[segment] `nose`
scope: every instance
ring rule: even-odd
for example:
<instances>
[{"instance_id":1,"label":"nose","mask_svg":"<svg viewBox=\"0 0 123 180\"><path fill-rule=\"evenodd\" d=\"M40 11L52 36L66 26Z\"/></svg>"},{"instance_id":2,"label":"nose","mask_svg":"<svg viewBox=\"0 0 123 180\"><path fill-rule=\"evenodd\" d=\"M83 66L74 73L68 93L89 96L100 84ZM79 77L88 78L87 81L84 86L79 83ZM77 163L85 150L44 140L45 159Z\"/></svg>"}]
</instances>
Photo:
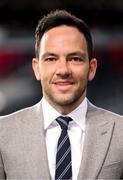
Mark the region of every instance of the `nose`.
<instances>
[{"instance_id":1,"label":"nose","mask_svg":"<svg viewBox=\"0 0 123 180\"><path fill-rule=\"evenodd\" d=\"M57 65L56 74L63 77L69 76L71 73L70 65L68 61L64 58L60 59L59 59L57 63Z\"/></svg>"}]
</instances>

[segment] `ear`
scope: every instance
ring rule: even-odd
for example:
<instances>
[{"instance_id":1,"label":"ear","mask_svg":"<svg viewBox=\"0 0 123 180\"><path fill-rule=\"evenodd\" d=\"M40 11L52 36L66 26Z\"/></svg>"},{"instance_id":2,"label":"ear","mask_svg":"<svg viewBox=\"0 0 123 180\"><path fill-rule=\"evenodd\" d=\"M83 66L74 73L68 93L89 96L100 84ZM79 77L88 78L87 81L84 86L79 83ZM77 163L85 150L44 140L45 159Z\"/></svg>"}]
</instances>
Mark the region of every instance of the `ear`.
<instances>
[{"instance_id":1,"label":"ear","mask_svg":"<svg viewBox=\"0 0 123 180\"><path fill-rule=\"evenodd\" d=\"M34 72L35 76L37 80L40 80L40 73L39 64L39 60L35 58L33 58L32 61L32 68Z\"/></svg>"},{"instance_id":2,"label":"ear","mask_svg":"<svg viewBox=\"0 0 123 180\"><path fill-rule=\"evenodd\" d=\"M97 61L94 57L92 60L91 58L90 64L89 77L89 81L93 80L94 76L95 77L97 66Z\"/></svg>"}]
</instances>

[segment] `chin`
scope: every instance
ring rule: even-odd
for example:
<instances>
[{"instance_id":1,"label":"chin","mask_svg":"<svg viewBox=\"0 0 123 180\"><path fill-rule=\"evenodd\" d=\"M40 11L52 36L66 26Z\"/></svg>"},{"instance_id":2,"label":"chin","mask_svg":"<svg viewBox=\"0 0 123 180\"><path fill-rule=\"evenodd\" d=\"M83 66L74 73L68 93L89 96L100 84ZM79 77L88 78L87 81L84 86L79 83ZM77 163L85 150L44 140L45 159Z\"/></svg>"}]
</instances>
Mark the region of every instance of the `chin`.
<instances>
[{"instance_id":1,"label":"chin","mask_svg":"<svg viewBox=\"0 0 123 180\"><path fill-rule=\"evenodd\" d=\"M72 99L68 98L70 99L64 99L60 98L62 99L54 99L55 104L59 105L60 106L68 106L73 104L77 101L76 100L71 98Z\"/></svg>"}]
</instances>

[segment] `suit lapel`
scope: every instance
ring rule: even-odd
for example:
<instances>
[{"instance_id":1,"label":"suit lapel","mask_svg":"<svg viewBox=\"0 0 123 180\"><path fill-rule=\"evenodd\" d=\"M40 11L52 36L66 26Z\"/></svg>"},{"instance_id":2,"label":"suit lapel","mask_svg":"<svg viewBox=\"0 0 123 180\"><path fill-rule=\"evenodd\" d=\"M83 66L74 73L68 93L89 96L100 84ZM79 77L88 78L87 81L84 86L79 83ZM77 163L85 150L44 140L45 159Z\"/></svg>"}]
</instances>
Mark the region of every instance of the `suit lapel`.
<instances>
[{"instance_id":1,"label":"suit lapel","mask_svg":"<svg viewBox=\"0 0 123 180\"><path fill-rule=\"evenodd\" d=\"M84 146L79 174L78 179L95 179L98 177L98 173L99 173L102 166L108 150L110 143L114 127L114 122L110 123L106 119L106 117L102 114L99 113L103 111L96 110L98 109L96 108L91 105L89 105L89 109L87 115L87 120L85 137Z\"/></svg>"},{"instance_id":2,"label":"suit lapel","mask_svg":"<svg viewBox=\"0 0 123 180\"><path fill-rule=\"evenodd\" d=\"M44 123L42 108L41 102L39 103L35 106L35 110L32 114L33 117L36 122L36 127L35 127L37 130L37 134L36 134L39 148L39 152L40 150L38 160L41 173L42 180L43 179L50 179L51 177L50 178L50 173L48 164L47 153L45 138Z\"/></svg>"}]
</instances>

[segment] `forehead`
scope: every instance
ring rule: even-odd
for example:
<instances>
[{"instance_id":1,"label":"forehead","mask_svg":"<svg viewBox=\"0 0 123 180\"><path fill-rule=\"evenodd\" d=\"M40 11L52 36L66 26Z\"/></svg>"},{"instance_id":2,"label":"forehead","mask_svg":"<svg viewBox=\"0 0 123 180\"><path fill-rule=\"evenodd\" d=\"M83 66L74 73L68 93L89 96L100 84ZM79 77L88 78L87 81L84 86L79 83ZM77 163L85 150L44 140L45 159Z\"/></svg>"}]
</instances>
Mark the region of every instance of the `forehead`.
<instances>
[{"instance_id":1,"label":"forehead","mask_svg":"<svg viewBox=\"0 0 123 180\"><path fill-rule=\"evenodd\" d=\"M61 26L57 26L50 29L45 32L44 33L44 34L48 32L48 33L53 32L55 32L58 31L56 32L65 30L67 31L70 30L79 31L81 33L78 28L74 26L64 25L59 25Z\"/></svg>"},{"instance_id":2,"label":"forehead","mask_svg":"<svg viewBox=\"0 0 123 180\"><path fill-rule=\"evenodd\" d=\"M70 43L74 43L78 44L81 43L85 43L86 45L86 40L83 33L82 33L75 27L64 25L56 27L55 27L45 32L40 42L40 46L48 44L52 44L52 45L56 43L57 43L59 46L61 42L62 45L68 45L69 42ZM72 44L69 44L70 45Z\"/></svg>"},{"instance_id":3,"label":"forehead","mask_svg":"<svg viewBox=\"0 0 123 180\"><path fill-rule=\"evenodd\" d=\"M44 33L42 37L48 34L53 34L51 33L59 34L61 31L63 34L64 30L66 33L71 31L72 32L78 33L82 35L85 35L81 32L80 32L78 28L73 26L63 25L59 25L61 26L54 27L45 32Z\"/></svg>"}]
</instances>

